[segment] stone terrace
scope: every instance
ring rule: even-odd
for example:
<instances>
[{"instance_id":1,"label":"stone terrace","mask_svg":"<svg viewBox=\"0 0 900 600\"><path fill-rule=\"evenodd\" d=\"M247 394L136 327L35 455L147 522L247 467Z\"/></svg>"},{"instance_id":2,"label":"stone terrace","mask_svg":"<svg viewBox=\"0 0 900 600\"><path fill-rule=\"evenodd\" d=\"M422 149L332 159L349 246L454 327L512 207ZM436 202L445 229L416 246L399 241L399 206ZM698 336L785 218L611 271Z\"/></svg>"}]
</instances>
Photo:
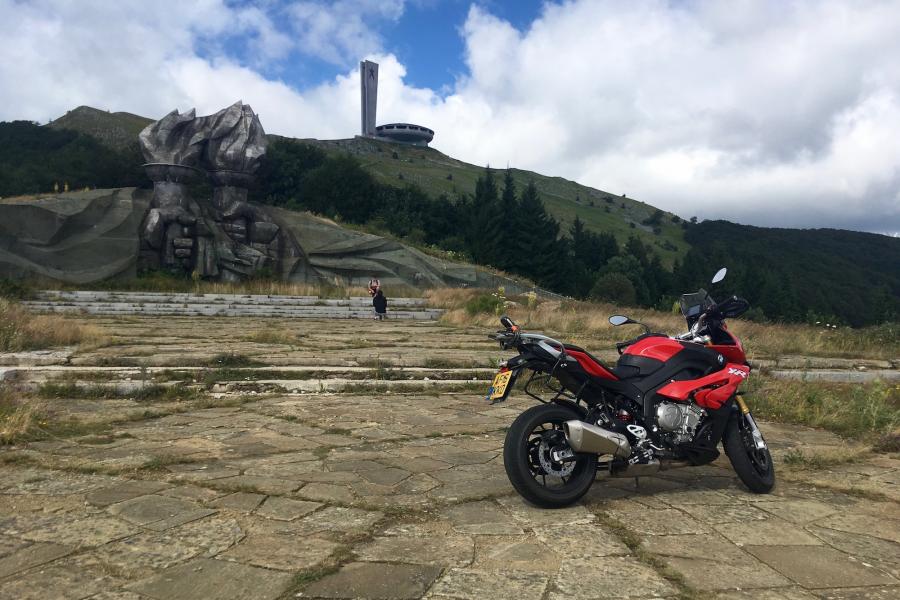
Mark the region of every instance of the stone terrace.
<instances>
[{"instance_id":1,"label":"stone terrace","mask_svg":"<svg viewBox=\"0 0 900 600\"><path fill-rule=\"evenodd\" d=\"M478 330L449 328L436 323L136 316L132 317L82 317L108 334L108 345L45 359L63 364L8 371L7 379L25 388L56 381L62 397L47 401L55 419L73 419L72 435L0 450L0 598L128 600L315 598L549 599L646 598L888 599L900 596L900 459L882 456L824 471L793 472L780 465L786 451L846 448L846 442L818 430L762 424L782 470L775 493L759 497L744 490L725 459L706 467L667 471L654 478L600 480L576 507L552 511L529 507L510 489L500 457L505 427L532 402L516 397L498 407L483 401L484 382L500 353ZM200 390L177 400L136 393L151 384ZM112 387L116 394L81 393Z\"/></svg>"}]
</instances>

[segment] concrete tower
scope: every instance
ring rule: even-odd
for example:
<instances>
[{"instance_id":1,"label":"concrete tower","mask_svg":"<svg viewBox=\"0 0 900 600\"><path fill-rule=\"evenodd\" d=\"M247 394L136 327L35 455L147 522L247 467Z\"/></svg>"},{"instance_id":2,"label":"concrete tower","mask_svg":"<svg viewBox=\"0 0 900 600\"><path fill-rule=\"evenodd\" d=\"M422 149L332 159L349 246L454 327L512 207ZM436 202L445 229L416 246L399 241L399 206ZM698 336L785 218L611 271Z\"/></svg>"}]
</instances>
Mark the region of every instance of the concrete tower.
<instances>
[{"instance_id":1,"label":"concrete tower","mask_svg":"<svg viewBox=\"0 0 900 600\"><path fill-rule=\"evenodd\" d=\"M367 60L360 62L361 100L361 136L372 137L376 136L376 119L377 97L378 75L378 64Z\"/></svg>"}]
</instances>

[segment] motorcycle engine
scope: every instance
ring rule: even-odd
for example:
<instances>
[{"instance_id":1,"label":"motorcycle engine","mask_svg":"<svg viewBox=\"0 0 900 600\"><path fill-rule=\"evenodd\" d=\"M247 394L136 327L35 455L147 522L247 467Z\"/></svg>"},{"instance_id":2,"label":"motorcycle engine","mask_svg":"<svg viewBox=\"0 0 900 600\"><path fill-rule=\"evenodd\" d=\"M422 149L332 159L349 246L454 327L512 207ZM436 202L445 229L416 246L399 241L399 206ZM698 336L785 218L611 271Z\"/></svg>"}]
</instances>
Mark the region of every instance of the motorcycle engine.
<instances>
[{"instance_id":1,"label":"motorcycle engine","mask_svg":"<svg viewBox=\"0 0 900 600\"><path fill-rule=\"evenodd\" d=\"M690 441L693 437L700 419L704 416L705 410L694 404L687 404L663 402L658 405L656 412L658 427L662 430L670 433L670 438L673 443L678 444Z\"/></svg>"}]
</instances>

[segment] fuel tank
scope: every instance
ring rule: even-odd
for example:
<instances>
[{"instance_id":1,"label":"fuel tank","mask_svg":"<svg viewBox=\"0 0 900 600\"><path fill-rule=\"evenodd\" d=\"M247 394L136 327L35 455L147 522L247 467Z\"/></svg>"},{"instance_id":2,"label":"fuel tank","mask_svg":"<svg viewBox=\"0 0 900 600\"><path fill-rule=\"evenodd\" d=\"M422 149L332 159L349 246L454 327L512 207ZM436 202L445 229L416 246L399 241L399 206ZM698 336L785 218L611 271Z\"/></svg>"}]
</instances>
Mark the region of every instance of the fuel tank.
<instances>
[{"instance_id":1,"label":"fuel tank","mask_svg":"<svg viewBox=\"0 0 900 600\"><path fill-rule=\"evenodd\" d=\"M726 364L721 354L699 344L675 340L662 335L648 335L640 339L626 349L618 361L615 373L622 379L641 378L651 376L655 379L683 379L699 377L714 369L719 369Z\"/></svg>"}]
</instances>

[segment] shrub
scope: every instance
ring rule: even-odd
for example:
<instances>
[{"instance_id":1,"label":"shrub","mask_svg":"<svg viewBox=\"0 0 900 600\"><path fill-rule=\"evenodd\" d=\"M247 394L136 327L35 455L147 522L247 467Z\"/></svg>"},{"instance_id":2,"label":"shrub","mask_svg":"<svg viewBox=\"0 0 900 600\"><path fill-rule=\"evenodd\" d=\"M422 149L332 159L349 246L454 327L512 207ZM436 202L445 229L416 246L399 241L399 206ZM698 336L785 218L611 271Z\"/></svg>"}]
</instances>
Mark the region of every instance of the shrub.
<instances>
[{"instance_id":1,"label":"shrub","mask_svg":"<svg viewBox=\"0 0 900 600\"><path fill-rule=\"evenodd\" d=\"M636 301L636 291L631 281L623 274L616 272L612 272L601 276L596 281L591 290L590 295L592 299L610 301L618 304L627 305L634 305Z\"/></svg>"},{"instance_id":2,"label":"shrub","mask_svg":"<svg viewBox=\"0 0 900 600\"><path fill-rule=\"evenodd\" d=\"M467 301L465 305L466 313L471 316L479 314L496 314L503 309L505 302L505 298L501 299L497 294L484 293L476 296Z\"/></svg>"}]
</instances>

